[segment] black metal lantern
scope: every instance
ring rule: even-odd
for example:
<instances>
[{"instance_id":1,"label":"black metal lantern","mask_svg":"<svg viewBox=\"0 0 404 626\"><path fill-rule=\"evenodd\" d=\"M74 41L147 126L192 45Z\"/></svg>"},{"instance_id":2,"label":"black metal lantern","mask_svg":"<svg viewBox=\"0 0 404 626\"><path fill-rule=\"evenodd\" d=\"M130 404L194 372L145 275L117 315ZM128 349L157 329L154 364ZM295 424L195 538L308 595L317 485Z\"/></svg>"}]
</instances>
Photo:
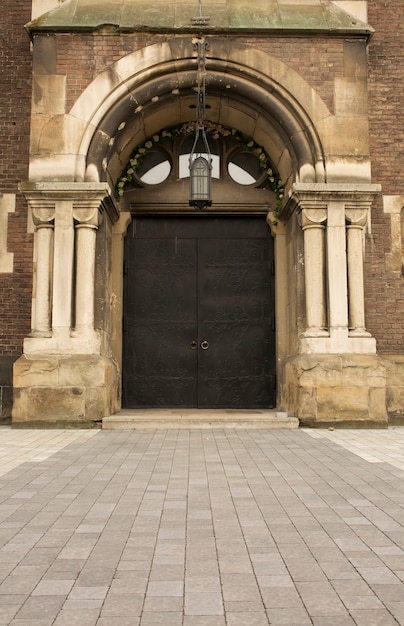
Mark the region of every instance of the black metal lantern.
<instances>
[{"instance_id":1,"label":"black metal lantern","mask_svg":"<svg viewBox=\"0 0 404 626\"><path fill-rule=\"evenodd\" d=\"M200 210L212 205L211 190L211 165L205 157L197 156L190 166L190 197L189 204Z\"/></svg>"},{"instance_id":2,"label":"black metal lantern","mask_svg":"<svg viewBox=\"0 0 404 626\"><path fill-rule=\"evenodd\" d=\"M208 42L202 39L194 43L194 45L198 51L198 73L197 96L197 118L195 130L195 139L189 159L190 183L190 192L189 205L201 210L212 204L211 190L212 168L212 162L210 150L205 131L205 113L206 109L205 102L205 50L208 49Z\"/></svg>"}]
</instances>

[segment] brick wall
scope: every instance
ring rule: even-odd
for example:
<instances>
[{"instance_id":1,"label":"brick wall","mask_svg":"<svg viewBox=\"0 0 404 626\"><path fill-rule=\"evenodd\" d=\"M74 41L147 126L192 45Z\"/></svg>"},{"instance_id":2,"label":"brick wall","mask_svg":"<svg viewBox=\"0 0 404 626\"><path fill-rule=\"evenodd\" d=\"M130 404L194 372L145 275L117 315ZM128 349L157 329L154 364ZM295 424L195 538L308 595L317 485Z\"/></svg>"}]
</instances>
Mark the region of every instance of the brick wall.
<instances>
[{"instance_id":1,"label":"brick wall","mask_svg":"<svg viewBox=\"0 0 404 626\"><path fill-rule=\"evenodd\" d=\"M404 153L404 49L402 45L402 30L399 17L403 8L402 0L369 0L369 23L377 30L369 44L369 78L371 149L373 182L381 184L384 195L404 195L404 177L403 173ZM386 268L386 257L391 251L391 226L390 215L383 213L382 198L378 198L373 210L372 221L373 238L367 244L366 288L367 292L367 326L378 341L378 350L382 353L403 353L404 341L404 278L401 274L399 264L394 270Z\"/></svg>"},{"instance_id":2,"label":"brick wall","mask_svg":"<svg viewBox=\"0 0 404 626\"><path fill-rule=\"evenodd\" d=\"M32 234L27 234L27 210L25 201L18 191L18 183L28 178L28 165L31 89L31 59L29 39L23 27L30 18L31 10L31 0L1 0L0 7L0 135L1 140L0 159L0 193L17 194L15 213L10 213L8 219L8 251L14 254L14 272L0 274L0 300L1 304L0 325L0 356L18 356L22 349L22 339L29 333L30 327L32 276Z\"/></svg>"}]
</instances>

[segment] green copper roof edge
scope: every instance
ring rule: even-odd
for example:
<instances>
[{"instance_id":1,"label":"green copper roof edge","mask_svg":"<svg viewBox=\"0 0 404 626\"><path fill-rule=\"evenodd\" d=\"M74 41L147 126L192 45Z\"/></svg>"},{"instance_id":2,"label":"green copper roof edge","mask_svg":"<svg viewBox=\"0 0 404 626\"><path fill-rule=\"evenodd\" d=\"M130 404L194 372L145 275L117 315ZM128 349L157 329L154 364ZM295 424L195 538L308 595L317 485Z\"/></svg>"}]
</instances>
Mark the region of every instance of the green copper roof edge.
<instances>
[{"instance_id":1,"label":"green copper roof edge","mask_svg":"<svg viewBox=\"0 0 404 626\"><path fill-rule=\"evenodd\" d=\"M256 15L253 11L246 14L245 7L240 6L240 11L225 9L217 15L213 14L213 20L220 20L215 26L213 22L204 25L181 21L176 25L176 0L172 1L171 10L163 16L157 15L154 10L150 13L144 7L143 1L139 7L139 13L134 16L129 1L125 10L124 0L116 0L112 3L105 0L105 6L86 10L86 0L67 0L63 4L28 23L25 27L29 34L44 32L95 32L108 29L112 33L129 33L133 32L166 33L229 33L234 34L271 33L282 34L293 33L310 34L335 33L341 35L364 35L369 36L375 32L373 28L326 0L322 4L304 5L296 12L294 5L278 5L277 0L273 0L277 7L272 13L264 14L260 9ZM250 6L254 4L254 0L249 0ZM184 14L183 19L190 18ZM142 17L142 6L145 13Z\"/></svg>"}]
</instances>

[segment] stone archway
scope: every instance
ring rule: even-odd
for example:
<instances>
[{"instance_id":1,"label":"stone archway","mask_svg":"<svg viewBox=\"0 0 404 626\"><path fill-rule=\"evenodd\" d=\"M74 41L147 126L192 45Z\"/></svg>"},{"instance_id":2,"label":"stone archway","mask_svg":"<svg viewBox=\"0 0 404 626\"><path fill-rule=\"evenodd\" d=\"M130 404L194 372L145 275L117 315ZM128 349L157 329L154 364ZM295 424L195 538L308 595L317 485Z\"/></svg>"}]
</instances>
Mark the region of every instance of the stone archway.
<instances>
[{"instance_id":1,"label":"stone archway","mask_svg":"<svg viewBox=\"0 0 404 626\"><path fill-rule=\"evenodd\" d=\"M30 167L31 182L21 185L36 220L36 247L38 258L34 296L33 334L25 341L24 355L15 366L16 399L13 414L16 421L28 419L28 409L39 419L50 419L43 407L59 403L70 421L97 419L120 408L121 337L119 328L122 311L122 241L130 217L124 206L117 207L112 190L133 148L163 128L193 119L195 68L192 39L180 35L167 42L153 44L122 58L94 79L64 116L45 111L41 102L33 104L34 136ZM333 380L337 400L330 410L338 412L338 399L352 365L363 374L359 383L362 396L358 418L383 421L386 412L375 408L374 380L384 378L375 356L375 341L365 332L363 311L362 238L373 197L378 189L370 183L366 141L359 156L355 133L349 133L345 111L333 113L307 81L277 59L249 45L219 37L209 37L210 51L207 61L209 115L214 122L236 127L264 147L285 183L286 197L279 215L275 218L268 203L268 219L275 237L277 310L277 365L279 381L278 407L294 412L307 421L329 420L330 409L320 400L330 389L330 370L341 372ZM319 376L305 383L306 371L315 368ZM335 368L335 354L350 354L349 363L340 360ZM88 291L96 271L96 289ZM383 382L377 383L377 392L383 395ZM61 83L56 78L53 87L55 94ZM58 182L48 180L52 170ZM64 288L68 266L68 290ZM349 242L348 256L345 247L346 235ZM55 148L54 135L60 138Z\"/></svg>"}]
</instances>

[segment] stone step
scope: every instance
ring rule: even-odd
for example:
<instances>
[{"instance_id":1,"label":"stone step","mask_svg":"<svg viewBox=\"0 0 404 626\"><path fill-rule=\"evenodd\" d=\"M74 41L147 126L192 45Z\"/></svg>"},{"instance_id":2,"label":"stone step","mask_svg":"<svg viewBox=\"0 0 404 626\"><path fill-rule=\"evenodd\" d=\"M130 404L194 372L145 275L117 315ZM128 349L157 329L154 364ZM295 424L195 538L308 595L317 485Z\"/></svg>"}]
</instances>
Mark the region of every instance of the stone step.
<instances>
[{"instance_id":1,"label":"stone step","mask_svg":"<svg viewBox=\"0 0 404 626\"><path fill-rule=\"evenodd\" d=\"M296 417L290 417L287 413L274 410L213 410L191 409L125 409L113 415L104 417L102 421L102 428L109 430L148 430L171 429L221 429L225 428L240 429L297 429L300 423Z\"/></svg>"}]
</instances>

